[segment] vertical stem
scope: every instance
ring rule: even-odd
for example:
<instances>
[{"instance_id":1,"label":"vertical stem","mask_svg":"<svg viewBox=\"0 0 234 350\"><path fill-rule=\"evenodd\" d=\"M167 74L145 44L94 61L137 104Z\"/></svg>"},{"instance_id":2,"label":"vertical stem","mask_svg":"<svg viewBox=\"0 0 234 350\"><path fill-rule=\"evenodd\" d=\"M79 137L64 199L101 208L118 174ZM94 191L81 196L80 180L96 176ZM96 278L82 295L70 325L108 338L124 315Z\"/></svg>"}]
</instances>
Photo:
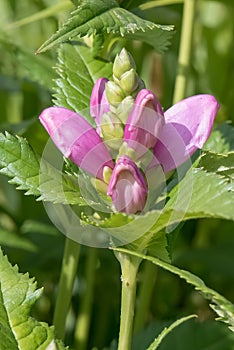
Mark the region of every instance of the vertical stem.
<instances>
[{"instance_id":1,"label":"vertical stem","mask_svg":"<svg viewBox=\"0 0 234 350\"><path fill-rule=\"evenodd\" d=\"M188 74L191 52L191 46L193 31L193 27L195 15L195 8L196 0L184 0L184 4L182 24L180 44L179 52L178 67L178 71L175 83L174 95L173 100L173 104L174 104L184 98Z\"/></svg>"},{"instance_id":2,"label":"vertical stem","mask_svg":"<svg viewBox=\"0 0 234 350\"><path fill-rule=\"evenodd\" d=\"M144 326L149 309L150 304L153 292L155 282L157 273L157 267L153 264L151 262L145 261L144 264L144 268L142 272L143 276L140 286L136 310L136 314L134 324L134 333L136 333L140 331Z\"/></svg>"},{"instance_id":3,"label":"vertical stem","mask_svg":"<svg viewBox=\"0 0 234 350\"><path fill-rule=\"evenodd\" d=\"M66 237L66 239L63 258L61 271L59 284L58 293L55 306L54 317L53 322L55 327L56 335L59 339L64 339L66 318L69 308L71 300L74 281L77 269L78 262L79 258L80 248L80 244Z\"/></svg>"},{"instance_id":4,"label":"vertical stem","mask_svg":"<svg viewBox=\"0 0 234 350\"><path fill-rule=\"evenodd\" d=\"M74 349L86 350L89 331L91 314L91 310L92 306L94 289L95 276L95 272L97 264L97 248L88 248L88 253L86 265L85 277L86 285L86 289L81 305L75 331L74 340Z\"/></svg>"},{"instance_id":5,"label":"vertical stem","mask_svg":"<svg viewBox=\"0 0 234 350\"><path fill-rule=\"evenodd\" d=\"M122 284L121 305L120 328L118 350L130 350L131 348L132 339L133 321L135 305L136 289L136 280L138 269L141 260L140 258L132 257L124 253L118 253L118 258L120 262L122 275L121 278Z\"/></svg>"}]
</instances>

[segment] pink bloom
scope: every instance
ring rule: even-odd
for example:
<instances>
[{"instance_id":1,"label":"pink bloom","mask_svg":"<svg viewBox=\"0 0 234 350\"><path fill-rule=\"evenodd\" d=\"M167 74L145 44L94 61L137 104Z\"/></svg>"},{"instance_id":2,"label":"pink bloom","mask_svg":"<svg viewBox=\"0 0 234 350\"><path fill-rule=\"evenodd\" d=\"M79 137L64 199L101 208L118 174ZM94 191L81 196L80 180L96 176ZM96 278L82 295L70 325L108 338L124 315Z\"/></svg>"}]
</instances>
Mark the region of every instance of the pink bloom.
<instances>
[{"instance_id":1,"label":"pink bloom","mask_svg":"<svg viewBox=\"0 0 234 350\"><path fill-rule=\"evenodd\" d=\"M210 135L215 116L219 108L219 105L216 99L210 95L196 95L178 102L164 113L165 120L165 124L162 129L158 140L154 147L154 154L157 160L162 166L165 173L166 173L176 168L187 160L197 149L201 149Z\"/></svg>"},{"instance_id":2,"label":"pink bloom","mask_svg":"<svg viewBox=\"0 0 234 350\"><path fill-rule=\"evenodd\" d=\"M98 127L97 131L79 114L62 107L52 107L44 110L39 117L41 122L60 151L75 163L95 177L108 183L108 194L112 199L115 210L129 214L142 211L146 202L148 190L146 180L137 166L127 155L120 156L115 163L98 133L101 127L103 114L109 111L109 106L105 93L105 86L107 79L101 78L96 83L92 93L90 105L91 113L94 117ZM161 165L165 173L174 169L187 160L198 148L202 148L210 134L214 119L219 106L215 98L210 95L199 95L188 98L176 104L163 114L162 108L153 93L143 88L138 94L125 126L123 140L131 148L142 155L151 147L155 157L151 163L146 166L146 172ZM103 177L104 167L109 167L110 181Z\"/></svg>"},{"instance_id":3,"label":"pink bloom","mask_svg":"<svg viewBox=\"0 0 234 350\"><path fill-rule=\"evenodd\" d=\"M110 111L110 106L106 96L105 88L106 84L109 80L105 78L99 78L95 83L95 84L92 91L90 102L90 112L93 117L94 117L97 127L97 131L100 136L101 134L102 116L106 113Z\"/></svg>"},{"instance_id":4,"label":"pink bloom","mask_svg":"<svg viewBox=\"0 0 234 350\"><path fill-rule=\"evenodd\" d=\"M144 178L142 174L136 165L131 159L125 156L119 158L116 164L111 177L109 185L107 194L111 197L115 208L119 212L132 213L141 212L144 208L146 202L147 192L147 187Z\"/></svg>"},{"instance_id":5,"label":"pink bloom","mask_svg":"<svg viewBox=\"0 0 234 350\"><path fill-rule=\"evenodd\" d=\"M65 157L70 159L79 166L94 176L102 180L103 178L103 168L106 166L113 169L114 165L111 157L105 145L96 131L85 119L78 114L65 108L59 107L51 107L44 110L41 114L39 118L45 128L55 144Z\"/></svg>"},{"instance_id":6,"label":"pink bloom","mask_svg":"<svg viewBox=\"0 0 234 350\"><path fill-rule=\"evenodd\" d=\"M163 127L164 123L164 114L161 106L155 95L151 91L146 89L139 90L139 92L135 100L134 105L129 115L124 131L124 141L126 141L129 147L134 149L136 151L141 155L144 151L144 149L149 149L154 147L157 141Z\"/></svg>"}]
</instances>

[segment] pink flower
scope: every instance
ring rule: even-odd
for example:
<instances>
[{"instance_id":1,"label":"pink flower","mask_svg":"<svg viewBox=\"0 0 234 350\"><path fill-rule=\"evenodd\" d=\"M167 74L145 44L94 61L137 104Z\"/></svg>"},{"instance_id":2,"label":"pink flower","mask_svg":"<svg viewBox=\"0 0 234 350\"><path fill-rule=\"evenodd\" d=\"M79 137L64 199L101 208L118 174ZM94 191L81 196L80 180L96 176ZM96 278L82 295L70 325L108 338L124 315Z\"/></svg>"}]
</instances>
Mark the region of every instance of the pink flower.
<instances>
[{"instance_id":1,"label":"pink flower","mask_svg":"<svg viewBox=\"0 0 234 350\"><path fill-rule=\"evenodd\" d=\"M39 118L41 122L57 147L62 153L66 157L72 160L76 164L94 176L102 180L103 180L103 168L106 166L112 169L114 168L114 163L105 145L96 131L82 116L68 109L60 107L51 107L44 110L41 114Z\"/></svg>"},{"instance_id":2,"label":"pink flower","mask_svg":"<svg viewBox=\"0 0 234 350\"><path fill-rule=\"evenodd\" d=\"M147 200L148 186L144 176L128 153L120 155L115 163L99 133L102 121L102 116L110 109L105 93L105 87L107 79L101 78L96 83L92 93L90 106L91 112L95 119L97 126L97 131L79 114L62 107L52 107L44 110L39 117L41 122L60 151L80 167L108 185L107 193L111 198L115 210L131 214L142 211ZM165 173L174 169L187 160L198 148L202 148L210 134L214 119L219 106L215 98L210 95L199 95L188 98L176 104L164 113L157 99L151 91L143 89L138 94L125 126L123 141L141 156L149 149L153 149L154 159L146 168L146 172L154 167L161 165Z\"/></svg>"},{"instance_id":3,"label":"pink flower","mask_svg":"<svg viewBox=\"0 0 234 350\"><path fill-rule=\"evenodd\" d=\"M143 150L152 148L155 146L164 124L164 114L161 106L155 95L151 91L146 89L141 89L138 94L136 98L132 109L127 120L124 131L124 141L126 141L129 147L132 148L141 155L146 151Z\"/></svg>"},{"instance_id":4,"label":"pink flower","mask_svg":"<svg viewBox=\"0 0 234 350\"><path fill-rule=\"evenodd\" d=\"M90 112L92 116L95 120L97 127L97 131L100 136L101 134L102 116L106 113L110 111L110 106L107 99L105 91L105 87L107 82L108 82L108 79L104 78L99 78L95 83L95 84L93 88L90 100Z\"/></svg>"},{"instance_id":5,"label":"pink flower","mask_svg":"<svg viewBox=\"0 0 234 350\"><path fill-rule=\"evenodd\" d=\"M219 108L219 105L217 101L212 95L196 95L183 100L177 103L167 110L164 115L165 119L165 123L162 129L158 140L154 147L153 151L156 158L163 168L164 172L166 173L176 168L187 160L197 149L201 149L210 135L215 116Z\"/></svg>"},{"instance_id":6,"label":"pink flower","mask_svg":"<svg viewBox=\"0 0 234 350\"><path fill-rule=\"evenodd\" d=\"M142 174L134 162L126 156L124 156L119 158L115 166L110 180L107 194L112 198L112 201L116 210L120 212L124 212L129 214L143 211L145 205L148 191L144 178Z\"/></svg>"}]
</instances>

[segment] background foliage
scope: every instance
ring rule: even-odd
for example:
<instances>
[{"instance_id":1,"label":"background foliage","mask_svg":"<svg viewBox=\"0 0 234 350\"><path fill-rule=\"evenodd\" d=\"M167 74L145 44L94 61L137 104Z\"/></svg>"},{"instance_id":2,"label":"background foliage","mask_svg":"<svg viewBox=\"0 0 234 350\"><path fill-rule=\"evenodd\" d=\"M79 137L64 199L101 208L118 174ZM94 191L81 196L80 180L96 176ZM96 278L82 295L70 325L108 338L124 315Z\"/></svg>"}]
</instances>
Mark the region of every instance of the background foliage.
<instances>
[{"instance_id":1,"label":"background foliage","mask_svg":"<svg viewBox=\"0 0 234 350\"><path fill-rule=\"evenodd\" d=\"M58 75L52 67L57 65L56 47L38 56L34 55L35 51L58 29L58 24L65 23L73 6L70 1L40 0L2 0L0 4L0 19L2 26L0 33L0 128L27 138L34 150L40 153L44 147L47 137L37 118L42 109L51 105L53 81ZM0 245L12 264L17 263L20 271L36 277L39 287L44 287L43 293L33 308L33 315L36 319L52 324L52 316L65 237L51 225L41 202L16 190L14 186L8 184L4 176L0 174ZM212 93L221 105L216 121L215 130L206 147L224 153L234 149L233 133L229 137L229 144L225 141L227 132L224 122L229 121L233 124L234 78L233 61L234 57L233 38L234 32L233 13L233 0L218 1L200 0L197 4L197 10L192 46L192 59L186 95L201 93ZM214 314L200 295L182 281L153 265L154 281L148 295L150 310L137 328L133 349L146 348L169 320L169 325L179 316L195 313L199 315L199 321L191 320L178 328L178 332L172 332L159 348L168 349L172 343L174 349L185 349L193 343L196 350L210 346L210 349L234 349L233 335L222 324L214 323ZM234 298L234 284L233 253L234 249L233 222L216 219L189 220L178 233L173 256L173 263L198 275L211 287L233 302ZM165 109L172 104L173 90L176 73L182 13L181 3L147 9L147 2L121 1L126 8L134 8L133 4L141 3L137 11L142 12L147 20L165 25L174 24L176 31L171 40L171 47L163 54L159 54L146 42L133 41L134 37L122 38L117 41L113 38L113 50L108 51L108 58L112 58L120 46L125 45L135 58L138 72L146 82L147 86L156 93ZM112 252L99 249L94 286L94 296L88 348L97 347L101 349L109 347L118 334L120 281L118 263L113 259ZM85 274L86 268L86 256L91 248L82 247L79 274L76 279L73 294L73 300L68 319L66 344L70 344L79 303L86 292ZM141 266L139 280L147 277L143 270L147 268L146 263ZM203 166L211 167L208 156L203 162ZM60 64L64 56L60 52ZM144 321L146 328L142 329Z\"/></svg>"}]
</instances>

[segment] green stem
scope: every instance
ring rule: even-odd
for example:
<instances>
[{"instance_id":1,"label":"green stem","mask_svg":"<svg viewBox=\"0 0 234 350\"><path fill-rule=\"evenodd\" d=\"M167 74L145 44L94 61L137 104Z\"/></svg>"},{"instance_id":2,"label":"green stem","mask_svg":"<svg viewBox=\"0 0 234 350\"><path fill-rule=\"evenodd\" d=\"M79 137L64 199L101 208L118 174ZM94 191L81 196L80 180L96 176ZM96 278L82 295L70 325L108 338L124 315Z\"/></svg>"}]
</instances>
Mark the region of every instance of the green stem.
<instances>
[{"instance_id":1,"label":"green stem","mask_svg":"<svg viewBox=\"0 0 234 350\"><path fill-rule=\"evenodd\" d=\"M174 95L173 100L173 104L183 99L185 95L185 91L186 87L189 68L191 52L191 46L193 31L193 27L195 15L195 10L196 0L184 0L184 4L182 24L180 44L179 52L178 65L178 71L175 83Z\"/></svg>"},{"instance_id":2,"label":"green stem","mask_svg":"<svg viewBox=\"0 0 234 350\"><path fill-rule=\"evenodd\" d=\"M118 350L130 350L132 341L133 319L134 315L136 292L136 280L138 269L141 259L137 258L133 258L127 254L123 253L118 253L117 255L119 262L120 260L122 274L121 279L122 283L121 304L120 326L119 339Z\"/></svg>"},{"instance_id":3,"label":"green stem","mask_svg":"<svg viewBox=\"0 0 234 350\"><path fill-rule=\"evenodd\" d=\"M134 324L134 333L136 333L140 331L144 326L149 310L150 303L152 298L153 291L157 273L157 267L151 263L149 262L144 262L144 268L142 272L142 277L138 295L139 295L137 302L136 313Z\"/></svg>"},{"instance_id":4,"label":"green stem","mask_svg":"<svg viewBox=\"0 0 234 350\"><path fill-rule=\"evenodd\" d=\"M78 261L79 259L80 248L80 244L66 237L66 239L63 258L61 271L58 292L55 307L53 323L55 327L56 335L59 339L64 339L65 331L65 327L66 319L70 304L71 300L74 281L77 270Z\"/></svg>"},{"instance_id":5,"label":"green stem","mask_svg":"<svg viewBox=\"0 0 234 350\"><path fill-rule=\"evenodd\" d=\"M80 308L75 331L74 340L74 349L85 350L87 346L88 337L90 325L91 311L93 299L94 292L95 272L97 265L97 248L88 248L88 252L86 266L85 277L86 285L86 289Z\"/></svg>"},{"instance_id":6,"label":"green stem","mask_svg":"<svg viewBox=\"0 0 234 350\"><path fill-rule=\"evenodd\" d=\"M157 7L172 5L179 4L184 2L184 0L153 0L155 1L150 1L146 3L139 5L139 8L142 10L146 10L151 9Z\"/></svg>"}]
</instances>

